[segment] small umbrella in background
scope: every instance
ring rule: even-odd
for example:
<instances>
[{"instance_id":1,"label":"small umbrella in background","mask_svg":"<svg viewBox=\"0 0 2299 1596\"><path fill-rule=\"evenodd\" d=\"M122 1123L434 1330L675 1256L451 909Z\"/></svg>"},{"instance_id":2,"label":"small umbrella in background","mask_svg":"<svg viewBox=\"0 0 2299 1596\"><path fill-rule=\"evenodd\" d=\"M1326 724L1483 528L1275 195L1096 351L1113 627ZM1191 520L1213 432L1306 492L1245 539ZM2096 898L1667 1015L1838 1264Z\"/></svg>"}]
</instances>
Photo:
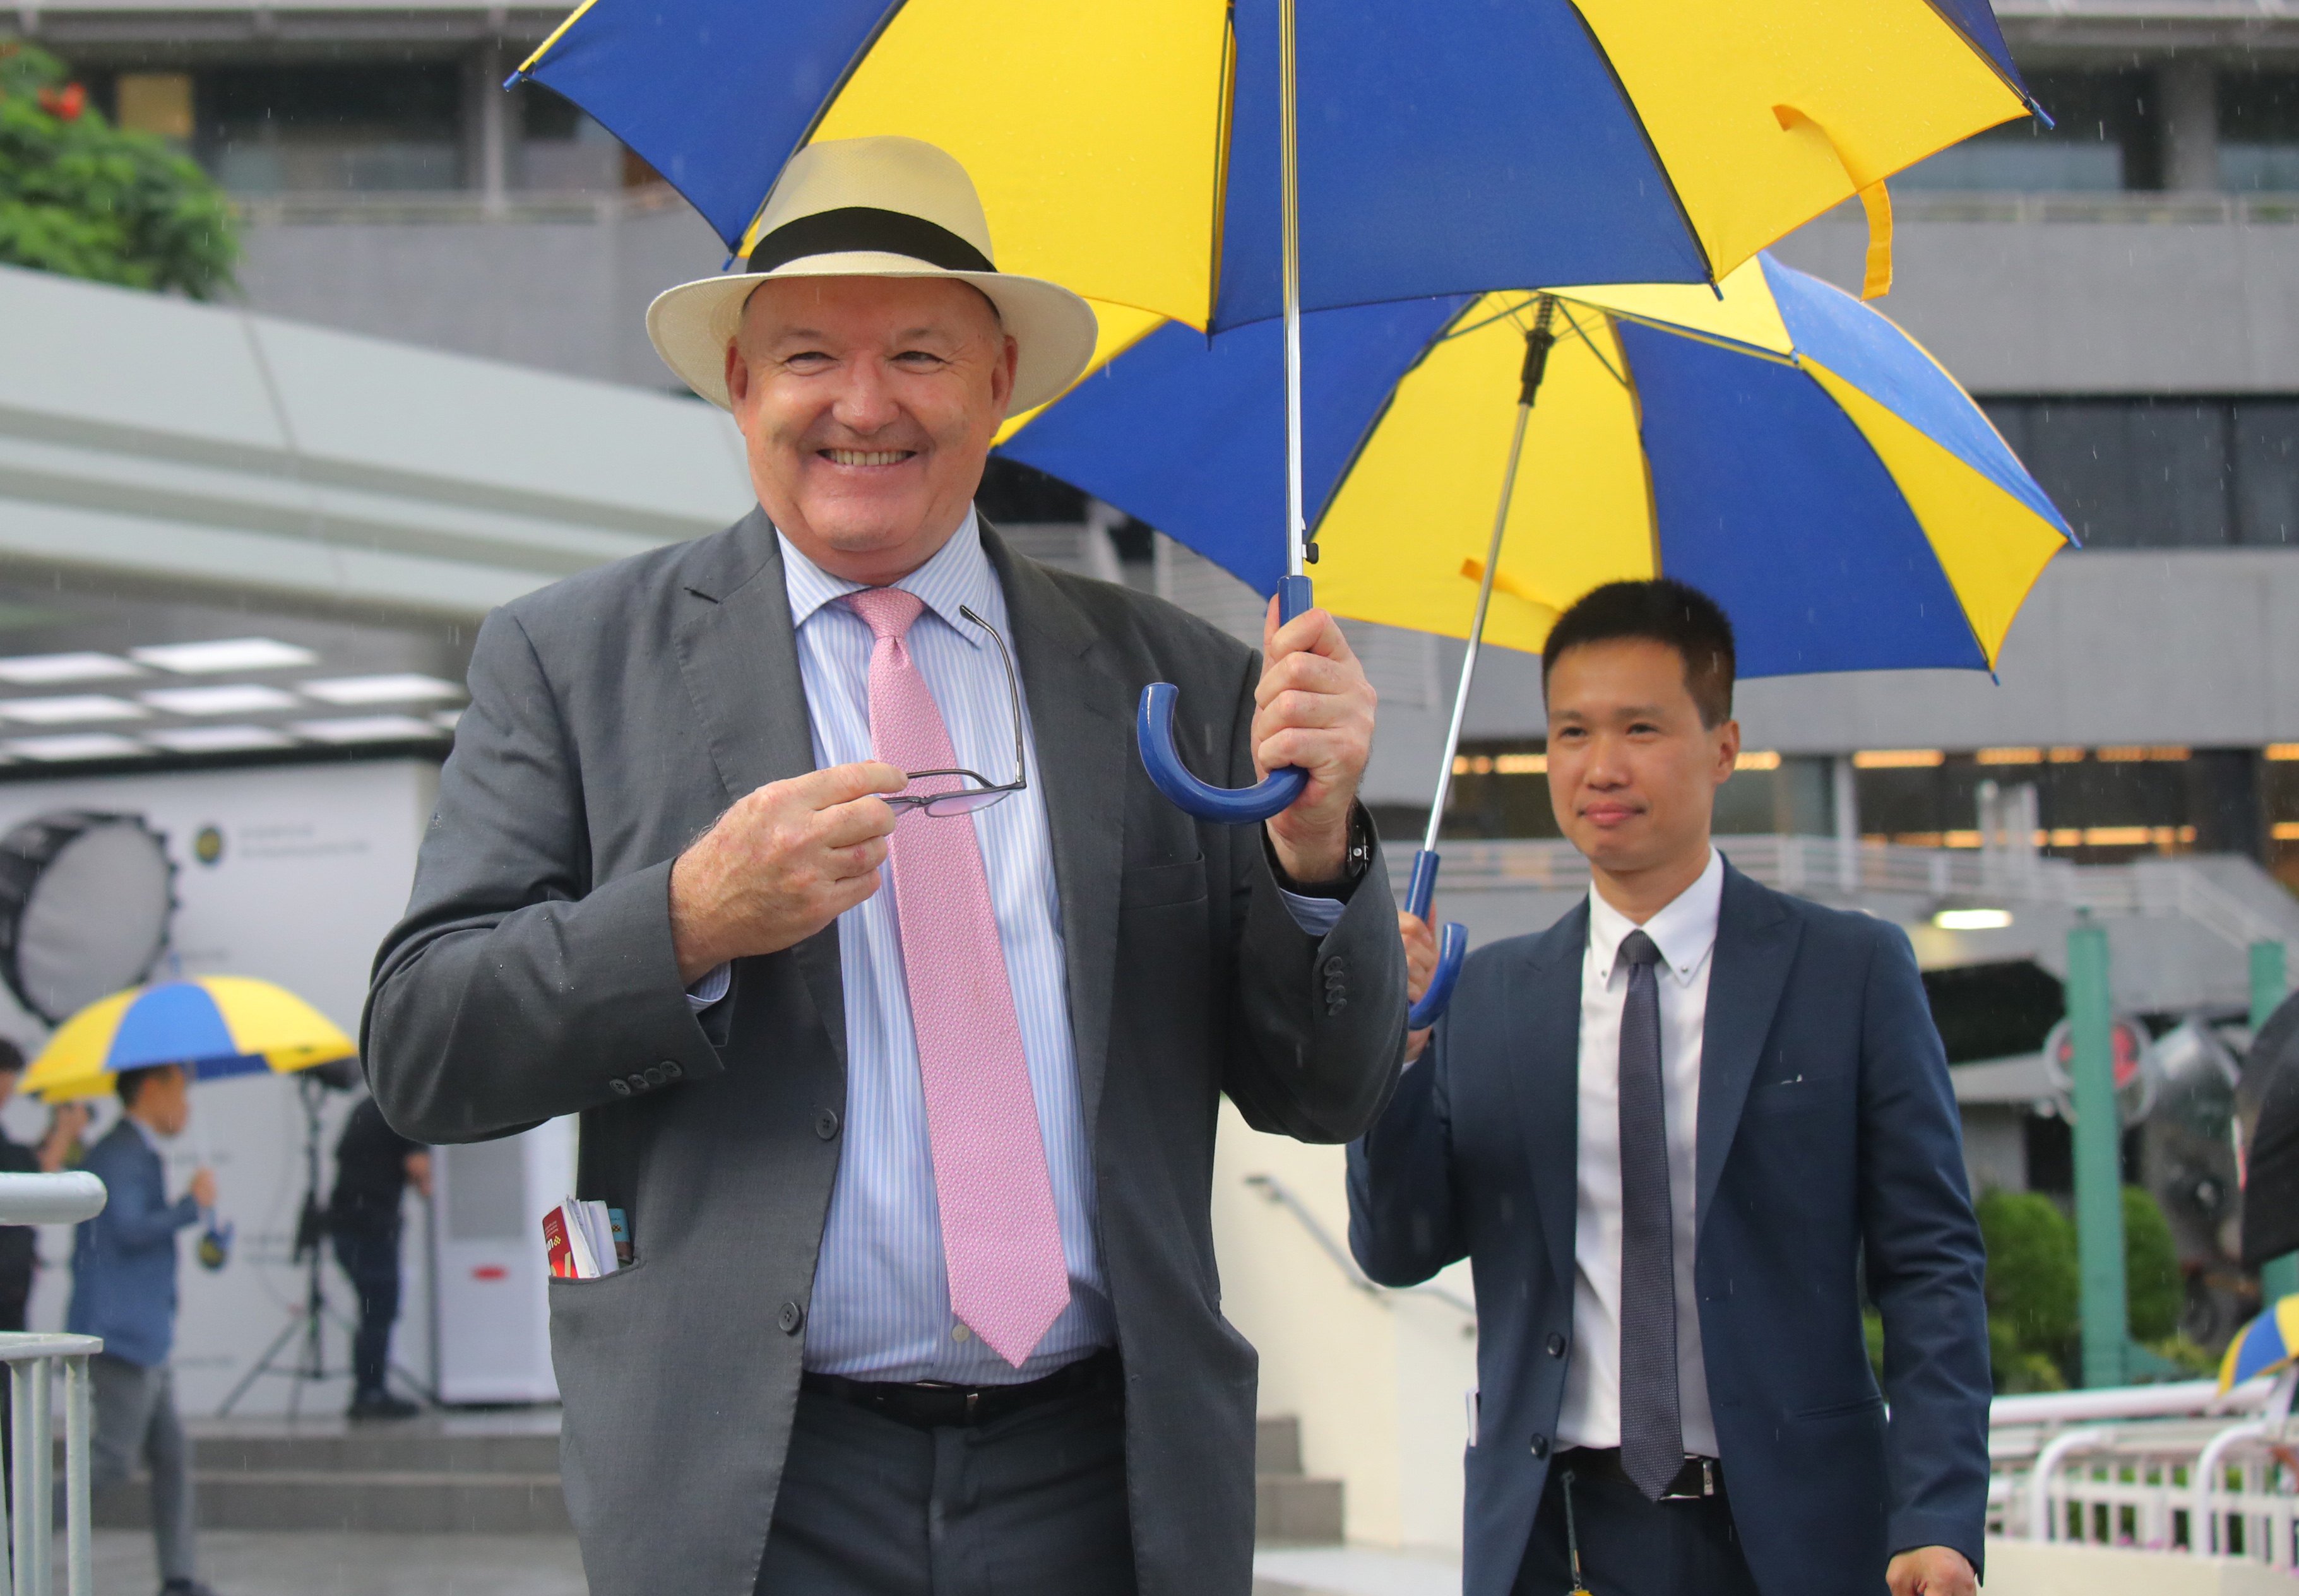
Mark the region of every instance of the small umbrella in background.
<instances>
[{"instance_id":1,"label":"small umbrella in background","mask_svg":"<svg viewBox=\"0 0 2299 1596\"><path fill-rule=\"evenodd\" d=\"M1591 588L1615 580L1675 575L1716 598L1735 624L1742 676L1913 667L1991 669L2017 608L2049 559L2073 541L2066 523L1955 379L1888 319L1829 285L1760 255L1715 290L1668 285L1489 294L1333 310L1305 318L1304 341L1321 374L1304 418L1323 601L1338 615L1468 639L1469 644L1407 907L1427 917L1439 832L1481 643L1538 651L1558 614ZM1008 434L1001 452L1066 480L1167 533L1267 594L1283 574L1259 527L1282 500L1271 412L1282 378L1275 328L1252 326L1211 338L1169 325ZM1415 1022L1440 1013L1466 939L1448 926L1445 957Z\"/></svg>"},{"instance_id":2,"label":"small umbrella in background","mask_svg":"<svg viewBox=\"0 0 2299 1596\"><path fill-rule=\"evenodd\" d=\"M2284 1369L2299 1358L2299 1295L2283 1297L2245 1326L2230 1343L2222 1359L2218 1388L2221 1393L2258 1376Z\"/></svg>"},{"instance_id":3,"label":"small umbrella in background","mask_svg":"<svg viewBox=\"0 0 2299 1596\"><path fill-rule=\"evenodd\" d=\"M1871 219L1868 292L1889 285L1891 227L1884 178L1959 140L2034 109L1987 0L1531 0L1503 6L1398 5L1389 0L1318 0L1298 29L1294 0L585 0L519 69L583 108L691 199L735 256L768 264L785 257L782 239L758 236L767 197L786 160L809 141L891 135L925 139L959 159L979 186L1003 269L1050 278L1098 302L1104 360L1168 319L1207 333L1282 316L1282 380L1265 394L1285 491L1255 534L1285 579L1272 585L1285 620L1309 608L1310 525L1304 456L1301 311L1531 283L1714 282L1804 222L1856 194ZM1172 747L1173 686L1145 688L1138 725L1145 765L1164 793L1190 814L1238 823L1265 819L1296 798L1307 776L1289 769L1237 793L1208 786L1187 771Z\"/></svg>"},{"instance_id":4,"label":"small umbrella in background","mask_svg":"<svg viewBox=\"0 0 2299 1596\"><path fill-rule=\"evenodd\" d=\"M98 1000L65 1021L27 1071L22 1090L52 1104L112 1092L120 1071L165 1065L181 1066L194 1083L263 1072L289 1073L345 1063L358 1055L353 1039L306 1002L279 986L245 977L209 976L135 987ZM208 1211L198 1247L199 1261L210 1270L222 1269L230 1255L234 1227Z\"/></svg>"}]
</instances>

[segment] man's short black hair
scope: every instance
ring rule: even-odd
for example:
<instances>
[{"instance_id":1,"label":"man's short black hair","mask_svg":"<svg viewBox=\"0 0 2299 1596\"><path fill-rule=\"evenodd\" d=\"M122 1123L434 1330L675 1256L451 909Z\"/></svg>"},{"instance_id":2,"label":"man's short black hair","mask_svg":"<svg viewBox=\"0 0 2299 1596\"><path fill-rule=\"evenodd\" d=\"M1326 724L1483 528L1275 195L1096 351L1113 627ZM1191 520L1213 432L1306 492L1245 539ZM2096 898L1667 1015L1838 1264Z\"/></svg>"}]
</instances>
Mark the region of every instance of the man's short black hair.
<instances>
[{"instance_id":1,"label":"man's short black hair","mask_svg":"<svg viewBox=\"0 0 2299 1596\"><path fill-rule=\"evenodd\" d=\"M164 1071L181 1068L174 1064L159 1064L120 1071L116 1078L115 1090L123 1108L131 1108L146 1084Z\"/></svg>"},{"instance_id":2,"label":"man's short black hair","mask_svg":"<svg viewBox=\"0 0 2299 1596\"><path fill-rule=\"evenodd\" d=\"M12 1041L0 1037L0 1073L21 1073L27 1066L25 1056L20 1046Z\"/></svg>"},{"instance_id":3,"label":"man's short black hair","mask_svg":"<svg viewBox=\"0 0 2299 1596\"><path fill-rule=\"evenodd\" d=\"M1737 654L1731 624L1721 607L1698 589L1672 578L1609 583L1591 590L1566 609L1551 628L1542 650L1544 685L1560 657L1573 648L1616 640L1648 640L1673 649L1684 662L1686 684L1706 727L1713 728L1731 717Z\"/></svg>"}]
</instances>

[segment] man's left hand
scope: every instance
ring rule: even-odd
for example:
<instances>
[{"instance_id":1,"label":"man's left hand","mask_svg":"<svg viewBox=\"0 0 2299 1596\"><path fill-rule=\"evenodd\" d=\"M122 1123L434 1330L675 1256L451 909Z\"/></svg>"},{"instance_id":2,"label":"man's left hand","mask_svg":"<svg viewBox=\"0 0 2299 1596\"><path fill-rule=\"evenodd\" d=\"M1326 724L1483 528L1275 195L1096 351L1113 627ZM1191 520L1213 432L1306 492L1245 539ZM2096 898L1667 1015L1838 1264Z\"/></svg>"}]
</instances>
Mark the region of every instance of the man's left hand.
<instances>
[{"instance_id":1,"label":"man's left hand","mask_svg":"<svg viewBox=\"0 0 2299 1596\"><path fill-rule=\"evenodd\" d=\"M1976 1596L1979 1583L1971 1565L1960 1551L1946 1546L1928 1546L1902 1552L1889 1559L1886 1577L1891 1596Z\"/></svg>"},{"instance_id":2,"label":"man's left hand","mask_svg":"<svg viewBox=\"0 0 2299 1596\"><path fill-rule=\"evenodd\" d=\"M1350 815L1371 748L1376 694L1334 617L1320 608L1311 608L1281 627L1274 598L1265 616L1264 667L1256 692L1257 709L1251 732L1257 775L1285 765L1303 769L1310 780L1295 803L1265 823L1279 862L1287 875L1301 884L1333 882L1344 874Z\"/></svg>"}]
</instances>

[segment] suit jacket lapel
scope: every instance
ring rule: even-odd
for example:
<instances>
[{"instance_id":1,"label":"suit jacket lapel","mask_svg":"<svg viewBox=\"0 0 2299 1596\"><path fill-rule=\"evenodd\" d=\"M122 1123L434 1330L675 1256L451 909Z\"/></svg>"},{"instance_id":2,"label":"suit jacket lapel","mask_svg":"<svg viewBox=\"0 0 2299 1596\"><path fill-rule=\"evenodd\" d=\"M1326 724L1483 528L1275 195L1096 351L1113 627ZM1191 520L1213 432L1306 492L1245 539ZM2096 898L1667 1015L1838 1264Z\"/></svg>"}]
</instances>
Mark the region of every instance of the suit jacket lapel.
<instances>
[{"instance_id":1,"label":"suit jacket lapel","mask_svg":"<svg viewBox=\"0 0 2299 1596\"><path fill-rule=\"evenodd\" d=\"M1516 1097L1519 1124L1523 1131L1537 1215L1557 1291L1568 1293L1573 1288L1578 1197L1578 1063L1582 958L1586 945L1589 912L1585 900L1531 944L1524 980L1511 983L1507 1073Z\"/></svg>"},{"instance_id":2,"label":"suit jacket lapel","mask_svg":"<svg viewBox=\"0 0 2299 1596\"><path fill-rule=\"evenodd\" d=\"M1015 555L985 520L981 537L1005 593L1048 816L1059 904L1074 1051L1088 1145L1093 1145L1108 1056L1108 1022L1116 978L1119 888L1123 868L1126 773L1131 765L1129 689L1089 619L1037 565Z\"/></svg>"},{"instance_id":3,"label":"suit jacket lapel","mask_svg":"<svg viewBox=\"0 0 2299 1596\"><path fill-rule=\"evenodd\" d=\"M1700 1070L1697 1156L1697 1236L1703 1236L1723 1166L1793 962L1799 937L1798 925L1772 893L1727 864L1706 1001Z\"/></svg>"},{"instance_id":4,"label":"suit jacket lapel","mask_svg":"<svg viewBox=\"0 0 2299 1596\"><path fill-rule=\"evenodd\" d=\"M682 672L706 733L727 805L765 783L804 774L816 767L813 744L778 541L764 510L755 509L734 527L697 545L685 579L674 633ZM834 922L793 950L842 1063L845 1055L842 996Z\"/></svg>"}]
</instances>

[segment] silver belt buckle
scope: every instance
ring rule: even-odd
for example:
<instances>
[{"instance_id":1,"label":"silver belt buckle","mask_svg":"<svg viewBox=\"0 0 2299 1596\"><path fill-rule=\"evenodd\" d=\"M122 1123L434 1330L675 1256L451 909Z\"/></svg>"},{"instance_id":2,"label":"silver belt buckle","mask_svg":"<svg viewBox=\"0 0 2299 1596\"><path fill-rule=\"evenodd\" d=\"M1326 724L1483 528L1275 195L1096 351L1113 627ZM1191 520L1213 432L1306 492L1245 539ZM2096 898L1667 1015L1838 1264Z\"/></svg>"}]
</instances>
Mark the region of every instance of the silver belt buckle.
<instances>
[{"instance_id":1,"label":"silver belt buckle","mask_svg":"<svg viewBox=\"0 0 2299 1596\"><path fill-rule=\"evenodd\" d=\"M1696 1492L1672 1492L1663 1496L1662 1501L1690 1501L1714 1497L1716 1491L1715 1460L1705 1456L1697 1457L1687 1454L1687 1462L1697 1461L1700 1466L1700 1488Z\"/></svg>"}]
</instances>

